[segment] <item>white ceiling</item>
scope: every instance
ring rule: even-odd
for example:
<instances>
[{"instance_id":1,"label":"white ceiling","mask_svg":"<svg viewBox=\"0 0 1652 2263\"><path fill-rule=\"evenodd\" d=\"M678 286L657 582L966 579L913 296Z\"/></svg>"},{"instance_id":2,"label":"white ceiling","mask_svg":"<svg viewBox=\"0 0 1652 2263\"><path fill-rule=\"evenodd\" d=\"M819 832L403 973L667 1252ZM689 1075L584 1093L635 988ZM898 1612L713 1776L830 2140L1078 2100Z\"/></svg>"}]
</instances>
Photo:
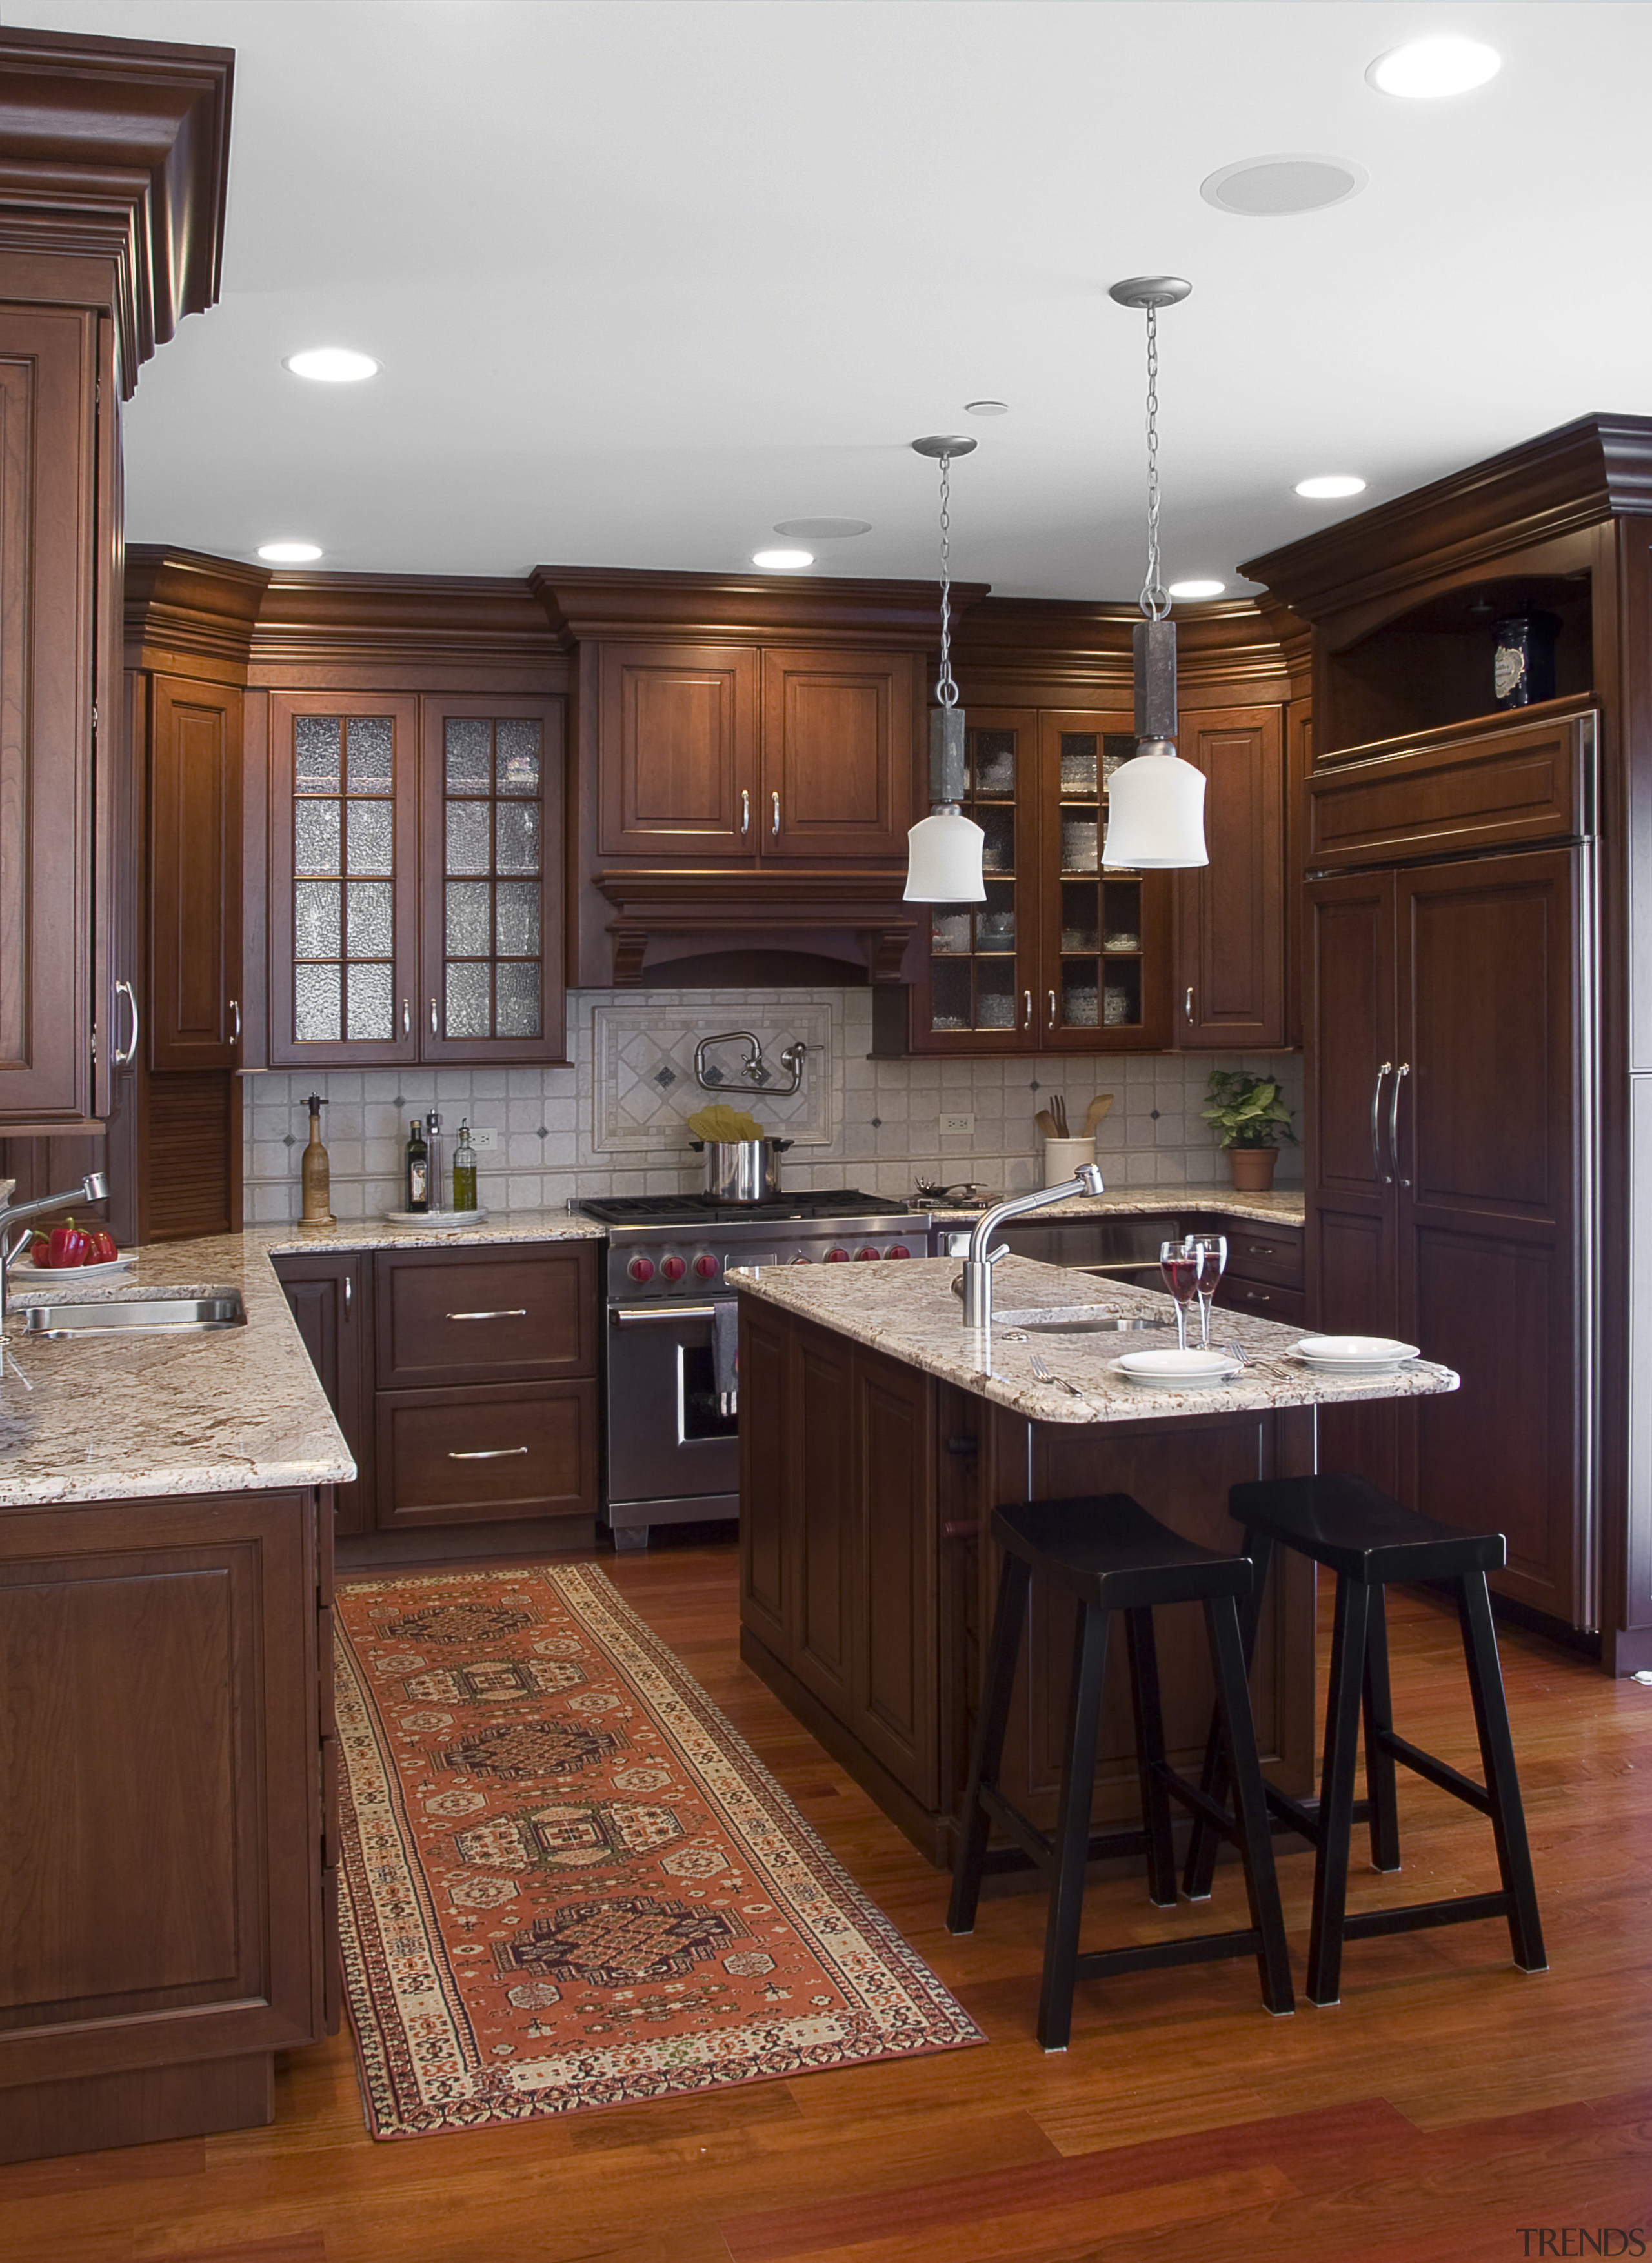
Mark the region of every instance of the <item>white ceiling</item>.
<instances>
[{"instance_id":1,"label":"white ceiling","mask_svg":"<svg viewBox=\"0 0 1652 2263\"><path fill-rule=\"evenodd\" d=\"M1588 410L1652 412L1652 177L1644 155L1652 10L1640 0L3 0L6 23L234 47L236 62L224 296L146 365L129 415L128 535L246 558L272 536L309 536L336 569L519 575L536 561L741 571L779 519L833 515L872 521L868 535L817 546L817 573L928 576L935 561L935 471L906 445L924 432L975 430L981 448L954 472L954 571L1010 593L1129 599L1141 581L1143 324L1105 295L1119 277L1165 271L1192 278L1192 298L1162 318L1165 568L1170 577L1214 574L1237 595L1236 562ZM1370 185L1341 206L1286 219L1240 219L1200 200L1200 179L1233 160L1288 152L1356 159ZM1411 34L1464 29L1501 50L1504 69L1486 90L1444 102L1398 102L1369 89L1366 64ZM290 377L281 357L318 342L360 345L385 365L369 385L320 387ZM1290 491L1304 474L1346 469L1370 481L1358 503L1308 504ZM971 421L964 402L1007 400L1007 417Z\"/></svg>"}]
</instances>

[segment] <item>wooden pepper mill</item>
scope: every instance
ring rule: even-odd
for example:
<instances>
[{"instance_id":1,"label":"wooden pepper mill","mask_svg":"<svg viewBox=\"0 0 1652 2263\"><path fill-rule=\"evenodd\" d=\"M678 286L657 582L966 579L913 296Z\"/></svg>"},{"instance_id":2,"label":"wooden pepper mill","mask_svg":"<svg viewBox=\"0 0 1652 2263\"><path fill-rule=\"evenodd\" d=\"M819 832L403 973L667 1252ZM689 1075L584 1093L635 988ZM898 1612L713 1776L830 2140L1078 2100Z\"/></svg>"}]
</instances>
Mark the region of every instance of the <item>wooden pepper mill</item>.
<instances>
[{"instance_id":1,"label":"wooden pepper mill","mask_svg":"<svg viewBox=\"0 0 1652 2263\"><path fill-rule=\"evenodd\" d=\"M320 1111L326 1103L322 1095L308 1095L306 1104L309 1112L309 1138L301 1160L302 1210L301 1225L316 1228L330 1227L337 1224L330 1204L330 1164L327 1151L322 1141Z\"/></svg>"}]
</instances>

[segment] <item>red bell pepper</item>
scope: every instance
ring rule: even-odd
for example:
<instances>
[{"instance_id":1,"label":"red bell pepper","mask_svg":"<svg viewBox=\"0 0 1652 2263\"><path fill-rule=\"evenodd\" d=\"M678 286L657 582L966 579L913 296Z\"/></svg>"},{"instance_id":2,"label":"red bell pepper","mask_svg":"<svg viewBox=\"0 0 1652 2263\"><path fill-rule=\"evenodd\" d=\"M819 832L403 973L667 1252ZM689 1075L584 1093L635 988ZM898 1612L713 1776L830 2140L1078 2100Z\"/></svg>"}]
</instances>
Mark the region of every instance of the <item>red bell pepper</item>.
<instances>
[{"instance_id":1,"label":"red bell pepper","mask_svg":"<svg viewBox=\"0 0 1652 2263\"><path fill-rule=\"evenodd\" d=\"M68 1269L86 1264L91 1246L91 1236L70 1218L51 1231L47 1264L54 1269Z\"/></svg>"},{"instance_id":2,"label":"red bell pepper","mask_svg":"<svg viewBox=\"0 0 1652 2263\"><path fill-rule=\"evenodd\" d=\"M119 1248L112 1234L105 1229L91 1229L89 1233L90 1250L84 1262L88 1264L98 1265L114 1262L120 1255Z\"/></svg>"}]
</instances>

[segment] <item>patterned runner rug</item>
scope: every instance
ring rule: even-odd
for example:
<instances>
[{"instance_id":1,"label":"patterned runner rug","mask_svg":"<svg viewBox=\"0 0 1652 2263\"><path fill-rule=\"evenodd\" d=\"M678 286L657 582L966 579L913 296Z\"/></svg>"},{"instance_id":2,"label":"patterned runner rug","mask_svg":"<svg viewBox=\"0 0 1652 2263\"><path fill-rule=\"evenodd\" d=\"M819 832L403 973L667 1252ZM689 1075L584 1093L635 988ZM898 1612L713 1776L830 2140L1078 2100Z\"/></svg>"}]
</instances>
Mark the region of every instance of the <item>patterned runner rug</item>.
<instances>
[{"instance_id":1,"label":"patterned runner rug","mask_svg":"<svg viewBox=\"0 0 1652 2263\"><path fill-rule=\"evenodd\" d=\"M705 1694L594 1566L557 1566L348 1583L338 1590L337 1715L344 1779L341 1927L344 1974L371 2132L380 2139L464 2129L958 2047L985 2038L851 1879Z\"/></svg>"}]
</instances>

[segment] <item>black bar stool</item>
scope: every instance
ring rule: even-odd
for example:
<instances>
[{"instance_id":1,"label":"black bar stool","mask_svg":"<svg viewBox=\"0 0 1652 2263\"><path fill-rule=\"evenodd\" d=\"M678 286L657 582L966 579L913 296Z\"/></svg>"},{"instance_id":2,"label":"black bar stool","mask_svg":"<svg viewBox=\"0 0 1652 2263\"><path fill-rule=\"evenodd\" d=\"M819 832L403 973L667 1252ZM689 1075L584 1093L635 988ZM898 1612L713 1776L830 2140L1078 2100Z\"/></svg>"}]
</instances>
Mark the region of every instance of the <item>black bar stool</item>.
<instances>
[{"instance_id":1,"label":"black bar stool","mask_svg":"<svg viewBox=\"0 0 1652 2263\"><path fill-rule=\"evenodd\" d=\"M1337 1576L1319 1801L1303 1804L1267 1783L1265 1797L1278 1818L1311 1840L1316 1851L1307 1994L1318 2006L1338 2002L1343 1941L1496 1916L1506 1917L1515 1963L1529 1972L1547 1969L1486 1575L1507 1559L1502 1534L1470 1535L1404 1507L1359 1478L1322 1476L1243 1484L1230 1489L1231 1514L1243 1526L1257 1577L1243 1622L1248 1669L1273 1545L1277 1542L1311 1558ZM1454 1590L1485 1781L1482 1786L1398 1735L1393 1726L1384 1593L1388 1581L1443 1581ZM1348 1915L1345 1906L1351 1836L1356 1820L1368 1821L1372 1865L1380 1872L1401 1869L1395 1785L1396 1761L1488 1817L1493 1825L1502 1891ZM1214 1834L1197 1818L1184 1875L1185 1891L1195 1899L1209 1891L1216 1851ZM1214 1798L1221 1797L1224 1762L1214 1723L1202 1783ZM1367 1798L1354 1799L1356 1758L1363 1712Z\"/></svg>"},{"instance_id":2,"label":"black bar stool","mask_svg":"<svg viewBox=\"0 0 1652 2263\"><path fill-rule=\"evenodd\" d=\"M983 1874L1036 1869L1050 1887L1037 2036L1048 2052L1068 2048L1076 1979L1255 1953L1267 2009L1283 2014L1295 2008L1245 1672L1237 1602L1250 1593L1253 1568L1244 1557L1221 1557L1168 1530L1127 1494L1115 1494L1000 1507L991 1519L1003 1564L947 1922L954 1935L973 1932ZM1087 1861L1101 1856L1145 1853L1151 1900L1172 1907L1177 1899L1169 1800L1172 1796L1242 1850L1251 1924L1243 1929L1080 1956L1077 1950ZM1053 1840L1002 1796L998 1775L1032 1573L1039 1569L1080 1602L1056 1832ZM1234 1814L1167 1763L1152 1613L1155 1604L1202 1601L1216 1680L1218 1719L1235 1796ZM1143 1828L1090 1832L1090 1813L1111 1611L1125 1613ZM988 1852L988 1831L996 1822L1017 1844Z\"/></svg>"}]
</instances>

